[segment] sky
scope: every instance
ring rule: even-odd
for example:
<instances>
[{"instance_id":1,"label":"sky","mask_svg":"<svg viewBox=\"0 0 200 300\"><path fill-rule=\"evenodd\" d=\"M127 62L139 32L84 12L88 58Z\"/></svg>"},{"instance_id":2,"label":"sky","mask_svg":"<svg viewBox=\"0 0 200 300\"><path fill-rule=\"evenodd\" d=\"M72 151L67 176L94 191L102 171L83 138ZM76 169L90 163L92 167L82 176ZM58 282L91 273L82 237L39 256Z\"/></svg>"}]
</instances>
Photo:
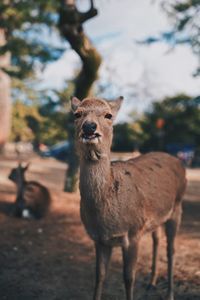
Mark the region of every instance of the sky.
<instances>
[{"instance_id":1,"label":"sky","mask_svg":"<svg viewBox=\"0 0 200 300\"><path fill-rule=\"evenodd\" d=\"M96 84L96 89L104 98L113 99L121 95L125 96L125 102L120 114L119 120L125 120L130 112L134 110L141 112L148 109L150 104L153 100L161 99L166 96L170 96L180 93L184 93L194 96L200 93L200 78L193 78L192 74L197 66L197 57L194 56L189 46L185 45L181 45L174 47L164 42L155 43L150 45L142 45L137 42L141 41L150 36L157 36L166 31L170 31L170 21L161 8L159 1L145 0L96 0L96 5L98 9L99 13L97 17L93 18L86 23L84 29L96 47L103 57L103 62L99 71L99 78ZM47 87L61 89L64 85L66 80L73 79L75 73L81 66L80 60L76 53L70 49L66 42L66 51L59 61L49 64L42 74L43 82ZM79 8L83 10L87 8L83 6L88 2L79 0L78 3Z\"/></svg>"}]
</instances>

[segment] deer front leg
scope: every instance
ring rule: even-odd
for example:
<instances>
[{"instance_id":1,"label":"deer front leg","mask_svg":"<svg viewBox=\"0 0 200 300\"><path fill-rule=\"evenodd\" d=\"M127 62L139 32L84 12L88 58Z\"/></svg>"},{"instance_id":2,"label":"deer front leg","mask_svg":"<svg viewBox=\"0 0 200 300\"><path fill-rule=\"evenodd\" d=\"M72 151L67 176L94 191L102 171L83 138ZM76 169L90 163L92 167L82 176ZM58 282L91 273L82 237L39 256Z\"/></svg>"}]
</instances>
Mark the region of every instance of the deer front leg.
<instances>
[{"instance_id":1,"label":"deer front leg","mask_svg":"<svg viewBox=\"0 0 200 300\"><path fill-rule=\"evenodd\" d=\"M138 252L139 241L135 239L127 241L127 243L122 247L123 253L123 263L124 261L123 272L124 280L126 292L126 299L129 300L133 300L133 293L135 278L136 271L136 267Z\"/></svg>"},{"instance_id":2,"label":"deer front leg","mask_svg":"<svg viewBox=\"0 0 200 300\"><path fill-rule=\"evenodd\" d=\"M96 246L96 281L94 295L93 300L101 300L102 290L103 285L108 268L111 255L112 251L112 247L108 246L106 246L100 243L96 243L95 248Z\"/></svg>"},{"instance_id":3,"label":"deer front leg","mask_svg":"<svg viewBox=\"0 0 200 300\"><path fill-rule=\"evenodd\" d=\"M15 217L21 217L22 215L22 211L24 207L24 201L21 197L17 197L16 201L15 201L12 213Z\"/></svg>"}]
</instances>

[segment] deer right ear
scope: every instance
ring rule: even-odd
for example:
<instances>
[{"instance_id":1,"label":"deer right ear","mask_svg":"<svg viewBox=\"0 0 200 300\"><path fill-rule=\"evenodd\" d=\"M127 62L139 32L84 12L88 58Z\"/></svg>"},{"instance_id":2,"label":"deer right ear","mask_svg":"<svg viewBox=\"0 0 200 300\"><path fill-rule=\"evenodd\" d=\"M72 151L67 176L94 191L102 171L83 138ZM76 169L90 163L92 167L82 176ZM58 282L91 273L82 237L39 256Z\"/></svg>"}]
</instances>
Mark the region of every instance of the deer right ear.
<instances>
[{"instance_id":1,"label":"deer right ear","mask_svg":"<svg viewBox=\"0 0 200 300\"><path fill-rule=\"evenodd\" d=\"M30 165L30 162L28 162L26 166L23 168L25 172L29 167Z\"/></svg>"},{"instance_id":2,"label":"deer right ear","mask_svg":"<svg viewBox=\"0 0 200 300\"><path fill-rule=\"evenodd\" d=\"M71 107L73 112L75 112L81 103L81 102L78 98L74 97L72 97L71 100Z\"/></svg>"}]
</instances>

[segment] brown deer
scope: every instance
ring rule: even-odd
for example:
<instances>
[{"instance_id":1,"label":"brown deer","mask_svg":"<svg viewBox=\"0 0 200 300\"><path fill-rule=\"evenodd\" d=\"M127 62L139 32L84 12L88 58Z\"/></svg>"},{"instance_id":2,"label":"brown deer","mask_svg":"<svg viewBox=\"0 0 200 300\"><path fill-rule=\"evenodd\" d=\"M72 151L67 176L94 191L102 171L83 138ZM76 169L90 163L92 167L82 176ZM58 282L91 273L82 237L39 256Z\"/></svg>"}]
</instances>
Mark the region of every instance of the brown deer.
<instances>
[{"instance_id":1,"label":"brown deer","mask_svg":"<svg viewBox=\"0 0 200 300\"><path fill-rule=\"evenodd\" d=\"M185 171L178 159L165 153L157 152L149 153L127 161L120 161L110 162L110 149L112 141L113 121L121 105L123 96L116 101L109 101L93 98L87 98L82 101L74 97L71 99L75 120L77 149L80 159L80 184L81 202L80 206L81 218L88 234L94 241L96 249L96 283L93 300L101 300L102 289L113 246L121 246L124 264L123 271L127 300L132 300L138 253L139 242L142 235L148 232L152 232L153 240L153 257L151 281L151 285L155 285L157 276L158 228L164 223L167 239L168 273L168 289L167 300L173 300L173 264L174 242L181 217L181 200L186 186Z\"/></svg>"},{"instance_id":2,"label":"brown deer","mask_svg":"<svg viewBox=\"0 0 200 300\"><path fill-rule=\"evenodd\" d=\"M19 163L17 167L12 169L10 174L8 178L16 184L17 188L17 195L15 203L14 208L13 214L18 217L29 218L39 219L43 217L47 212L49 208L51 201L50 193L46 187L39 183L35 181L26 181L25 177L25 173L30 165L28 164L24 167Z\"/></svg>"}]
</instances>

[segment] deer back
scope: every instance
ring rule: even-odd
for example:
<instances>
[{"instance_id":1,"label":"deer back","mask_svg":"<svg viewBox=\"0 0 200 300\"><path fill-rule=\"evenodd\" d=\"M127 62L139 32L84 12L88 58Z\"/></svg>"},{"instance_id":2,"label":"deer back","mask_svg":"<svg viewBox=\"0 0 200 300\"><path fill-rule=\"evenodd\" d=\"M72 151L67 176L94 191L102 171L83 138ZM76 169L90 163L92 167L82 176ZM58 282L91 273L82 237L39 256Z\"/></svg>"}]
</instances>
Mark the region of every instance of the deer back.
<instances>
[{"instance_id":1,"label":"deer back","mask_svg":"<svg viewBox=\"0 0 200 300\"><path fill-rule=\"evenodd\" d=\"M25 205L26 208L30 209L33 215L37 218L43 217L47 212L49 208L51 201L50 193L49 192L47 188L41 184L35 181L29 181L25 183L23 194L23 198Z\"/></svg>"}]
</instances>

